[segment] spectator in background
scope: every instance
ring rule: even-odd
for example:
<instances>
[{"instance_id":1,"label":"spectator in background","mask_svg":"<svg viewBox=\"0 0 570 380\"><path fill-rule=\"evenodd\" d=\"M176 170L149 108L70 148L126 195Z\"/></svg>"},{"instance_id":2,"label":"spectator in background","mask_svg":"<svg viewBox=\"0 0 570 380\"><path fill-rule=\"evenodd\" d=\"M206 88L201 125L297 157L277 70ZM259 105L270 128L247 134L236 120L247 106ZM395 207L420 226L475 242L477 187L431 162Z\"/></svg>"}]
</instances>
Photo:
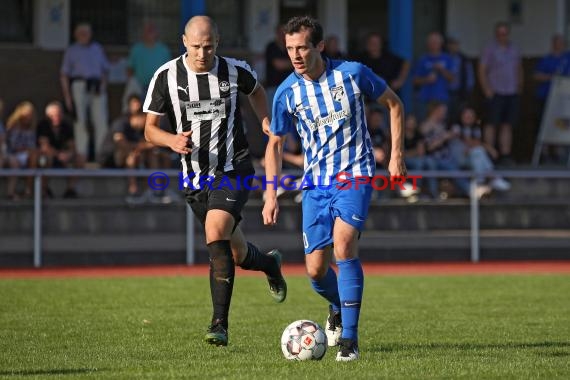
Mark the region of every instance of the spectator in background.
<instances>
[{"instance_id":1,"label":"spectator in background","mask_svg":"<svg viewBox=\"0 0 570 380\"><path fill-rule=\"evenodd\" d=\"M428 116L425 121L421 124L420 129L421 134L425 137L425 143L428 160L433 160L430 164L430 170L434 169L439 170L452 171L460 169L460 163L456 161L452 153L449 145L449 141L454 138L454 134L446 128L447 111L448 109L446 104L441 102L432 102L428 108ZM469 181L464 178L455 178L453 181L461 196L469 197ZM430 195L434 198L438 198L439 194L439 188L437 178L428 178L428 184Z\"/></svg>"},{"instance_id":2,"label":"spectator in background","mask_svg":"<svg viewBox=\"0 0 570 380\"><path fill-rule=\"evenodd\" d=\"M368 130L372 144L374 156L377 168L386 168L389 161L389 156L391 141L390 131L385 124L385 116L382 109L376 106L367 107L367 122Z\"/></svg>"},{"instance_id":3,"label":"spectator in background","mask_svg":"<svg viewBox=\"0 0 570 380\"><path fill-rule=\"evenodd\" d=\"M68 47L65 51L61 68L61 84L66 106L68 110L73 112L75 116L74 134L77 152L88 158L88 142L89 138L88 127L88 120L92 123L94 130L94 159L95 159L108 129L108 111L106 87L107 83L107 75L109 68L109 63L101 45L96 42L92 41L92 30L89 23L81 23L76 26L74 33L75 43Z\"/></svg>"},{"instance_id":4,"label":"spectator in background","mask_svg":"<svg viewBox=\"0 0 570 380\"><path fill-rule=\"evenodd\" d=\"M382 36L378 33L370 33L366 38L365 47L365 51L355 57L356 61L360 62L369 67L372 71L385 80L390 87L397 92L404 84L409 73L410 63L395 55L386 48Z\"/></svg>"},{"instance_id":5,"label":"spectator in background","mask_svg":"<svg viewBox=\"0 0 570 380\"><path fill-rule=\"evenodd\" d=\"M0 169L4 168L7 161L7 156L6 135L6 131L5 126L3 121L4 109L4 103L2 99L0 99Z\"/></svg>"},{"instance_id":6,"label":"spectator in background","mask_svg":"<svg viewBox=\"0 0 570 380\"><path fill-rule=\"evenodd\" d=\"M453 125L451 129L454 136L450 141L450 148L460 166L472 170L478 174L477 183L478 181L477 195L480 197L488 193L490 189L485 184L486 179L483 174L494 171L494 165L491 158L496 158L498 153L493 147L487 144L482 141L482 133L476 113L473 108L466 106L460 111L459 123ZM510 183L501 177L495 176L490 182L490 188L499 191L508 191L511 187Z\"/></svg>"},{"instance_id":7,"label":"spectator in background","mask_svg":"<svg viewBox=\"0 0 570 380\"><path fill-rule=\"evenodd\" d=\"M325 38L325 48L324 53L328 58L333 59L345 59L345 54L341 52L339 39L337 35L330 35Z\"/></svg>"},{"instance_id":8,"label":"spectator in background","mask_svg":"<svg viewBox=\"0 0 570 380\"><path fill-rule=\"evenodd\" d=\"M148 88L154 72L163 64L171 59L171 53L168 47L162 42L158 40L158 30L154 22L150 21L146 21L143 25L142 40L134 44L130 50L128 61L128 73L129 77L134 76L142 90L141 97L145 97ZM132 94L125 94L128 96Z\"/></svg>"},{"instance_id":9,"label":"spectator in background","mask_svg":"<svg viewBox=\"0 0 570 380\"><path fill-rule=\"evenodd\" d=\"M275 39L266 46L265 53L266 74L265 83L265 88L270 109L272 105L273 99L276 89L287 76L293 71L293 67L290 61L285 45L285 37L283 29L283 25L278 25L275 30Z\"/></svg>"},{"instance_id":10,"label":"spectator in background","mask_svg":"<svg viewBox=\"0 0 570 380\"><path fill-rule=\"evenodd\" d=\"M85 163L85 158L76 151L73 129L73 127L64 117L63 106L58 101L53 101L46 106L45 113L45 118L40 121L37 128L37 141L39 160L41 166L51 168L83 168ZM65 198L77 198L77 193L75 189L76 178L72 177L67 177L67 188L63 196ZM51 191L45 182L43 184L44 194L49 197L53 197Z\"/></svg>"},{"instance_id":11,"label":"spectator in background","mask_svg":"<svg viewBox=\"0 0 570 380\"><path fill-rule=\"evenodd\" d=\"M419 130L417 119L415 116L410 114L406 117L404 135L404 159L407 168L414 171L419 170L436 170L435 161L426 157L426 147L424 138ZM419 179L417 183L417 187L423 187L424 179ZM437 179L432 184L432 188L435 187L435 192L437 195Z\"/></svg>"},{"instance_id":12,"label":"spectator in background","mask_svg":"<svg viewBox=\"0 0 570 380\"><path fill-rule=\"evenodd\" d=\"M550 88L552 78L556 75L570 75L570 55L566 50L566 43L563 36L560 34L556 34L552 36L551 43L551 49L550 53L540 59L535 68L533 79L538 83L536 90L536 96L539 101L539 115L543 114L545 104Z\"/></svg>"},{"instance_id":13,"label":"spectator in background","mask_svg":"<svg viewBox=\"0 0 570 380\"><path fill-rule=\"evenodd\" d=\"M25 101L18 104L13 112L9 117L6 124L7 130L6 137L7 143L8 161L10 169L36 168L37 164L36 135L36 113L34 105L30 101ZM16 193L17 177L8 177L7 196L11 199L15 200L19 199L19 195ZM24 197L31 197L32 191L33 177L27 177Z\"/></svg>"},{"instance_id":14,"label":"spectator in background","mask_svg":"<svg viewBox=\"0 0 570 380\"><path fill-rule=\"evenodd\" d=\"M533 78L537 83L536 94L538 109L537 113L539 118L538 124L540 124L543 116L547 99L550 89L552 78L557 75L570 75L570 53L566 51L566 43L562 34L554 34L551 40L551 52L539 60L535 68ZM544 158L557 162L562 162L564 158L564 152L560 147L548 146L543 152L548 152Z\"/></svg>"},{"instance_id":15,"label":"spectator in background","mask_svg":"<svg viewBox=\"0 0 570 380\"><path fill-rule=\"evenodd\" d=\"M519 111L519 95L522 91L523 79L523 69L519 50L510 40L510 26L504 22L498 22L495 26L495 39L485 47L481 56L478 69L478 75L481 87L488 104L487 124L484 130L484 141L494 147L498 139L499 163L505 165L512 165L514 162L511 156L512 144L512 130L518 119Z\"/></svg>"},{"instance_id":16,"label":"spectator in background","mask_svg":"<svg viewBox=\"0 0 570 380\"><path fill-rule=\"evenodd\" d=\"M142 110L138 110L126 117L118 119L112 126L112 135L115 148L115 164L117 168L137 169L141 168L152 169L166 168L170 167L170 158L167 152L152 144L146 141L144 135L144 131L146 116ZM149 191L145 193L141 192L136 177L128 177L128 194L126 199L128 203L141 203L147 200L155 201L158 203L170 203L171 199L167 197L164 191L153 192Z\"/></svg>"},{"instance_id":17,"label":"spectator in background","mask_svg":"<svg viewBox=\"0 0 570 380\"><path fill-rule=\"evenodd\" d=\"M456 39L452 37L448 37L446 47L447 47L447 51L453 62L453 69L451 70L454 76L453 80L449 84L449 93L450 97L449 102L449 112L452 120L455 120L459 118L459 111L470 101L475 83L475 77L473 65L471 61L460 49L460 42Z\"/></svg>"},{"instance_id":18,"label":"spectator in background","mask_svg":"<svg viewBox=\"0 0 570 380\"><path fill-rule=\"evenodd\" d=\"M446 104L449 102L449 84L453 82L455 78L454 73L455 69L453 59L447 54L442 51L444 41L442 35L438 32L431 32L427 38L427 53L421 56L416 64L414 78L414 84L419 88L419 103L415 109L417 117L421 120L426 116L426 108L429 103L434 102L440 102Z\"/></svg>"},{"instance_id":19,"label":"spectator in background","mask_svg":"<svg viewBox=\"0 0 570 380\"><path fill-rule=\"evenodd\" d=\"M142 111L142 106L143 106L141 98L136 94L130 94L127 99L127 106L125 112L112 121L111 126L105 138L101 151L101 164L105 167L113 168L124 167L117 164L120 162L124 162L124 159L116 157L118 153L116 149L113 137L114 133L118 130L122 130L123 124L128 124L130 116Z\"/></svg>"}]
</instances>

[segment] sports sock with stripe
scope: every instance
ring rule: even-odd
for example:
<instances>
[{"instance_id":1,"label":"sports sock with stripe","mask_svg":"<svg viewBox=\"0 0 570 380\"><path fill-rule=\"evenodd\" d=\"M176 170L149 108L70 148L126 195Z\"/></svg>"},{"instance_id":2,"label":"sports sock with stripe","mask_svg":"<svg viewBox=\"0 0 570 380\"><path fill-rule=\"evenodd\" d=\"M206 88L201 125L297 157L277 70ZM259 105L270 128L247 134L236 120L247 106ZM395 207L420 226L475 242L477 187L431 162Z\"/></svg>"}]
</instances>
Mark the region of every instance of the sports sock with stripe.
<instances>
[{"instance_id":1,"label":"sports sock with stripe","mask_svg":"<svg viewBox=\"0 0 570 380\"><path fill-rule=\"evenodd\" d=\"M357 340L359 315L361 306L364 280L361 262L358 258L336 261L339 269L338 282L338 287L341 303L341 311L343 327L342 338Z\"/></svg>"}]
</instances>

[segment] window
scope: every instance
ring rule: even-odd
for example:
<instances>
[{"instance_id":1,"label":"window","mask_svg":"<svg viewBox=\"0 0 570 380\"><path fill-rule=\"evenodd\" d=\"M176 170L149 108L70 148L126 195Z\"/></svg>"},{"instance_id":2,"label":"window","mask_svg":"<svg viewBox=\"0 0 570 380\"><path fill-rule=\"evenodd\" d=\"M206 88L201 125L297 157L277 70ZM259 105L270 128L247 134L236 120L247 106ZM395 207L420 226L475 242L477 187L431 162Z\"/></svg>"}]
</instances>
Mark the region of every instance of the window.
<instances>
[{"instance_id":1,"label":"window","mask_svg":"<svg viewBox=\"0 0 570 380\"><path fill-rule=\"evenodd\" d=\"M33 22L33 15L32 0L2 0L2 10L0 13L0 42L17 42L32 43L33 30L32 28Z\"/></svg>"},{"instance_id":2,"label":"window","mask_svg":"<svg viewBox=\"0 0 570 380\"><path fill-rule=\"evenodd\" d=\"M104 45L124 45L128 44L127 37L127 1L105 0L72 0L71 4L70 37L73 41L73 30L78 23L87 22L91 24L93 32L94 40Z\"/></svg>"},{"instance_id":3,"label":"window","mask_svg":"<svg viewBox=\"0 0 570 380\"><path fill-rule=\"evenodd\" d=\"M215 20L219 30L220 36L220 47L224 49L233 48L242 48L246 46L246 41L244 29L244 14L246 5L244 0L217 0L206 2L206 13Z\"/></svg>"}]
</instances>

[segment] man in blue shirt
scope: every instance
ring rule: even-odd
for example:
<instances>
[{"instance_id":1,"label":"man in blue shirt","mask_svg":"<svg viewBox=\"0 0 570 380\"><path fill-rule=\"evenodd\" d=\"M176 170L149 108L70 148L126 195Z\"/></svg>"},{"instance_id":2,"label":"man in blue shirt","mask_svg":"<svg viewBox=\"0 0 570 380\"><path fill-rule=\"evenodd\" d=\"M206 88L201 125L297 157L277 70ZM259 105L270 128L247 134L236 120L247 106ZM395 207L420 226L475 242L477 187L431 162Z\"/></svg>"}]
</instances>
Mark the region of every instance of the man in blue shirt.
<instances>
[{"instance_id":1,"label":"man in blue shirt","mask_svg":"<svg viewBox=\"0 0 570 380\"><path fill-rule=\"evenodd\" d=\"M403 159L403 105L395 93L367 67L359 63L323 58L321 54L324 50L323 31L318 21L306 16L292 18L285 27L286 48L295 71L278 87L273 103L270 134L265 157L267 177L271 180L280 175L285 137L288 132L295 131L300 135L304 154L303 207L303 234L306 268L314 290L330 303L326 330L329 346L340 345L336 361L348 361L359 359L357 330L363 289L363 272L358 256L357 241L366 219L372 191L371 179L374 175L375 165L373 150L365 119L364 95L390 110L392 132L392 147L389 171L392 176L404 176L406 171ZM269 226L276 223L279 209L275 189L270 186L267 190L263 214L264 223ZM338 278L331 266L333 252L338 268Z\"/></svg>"},{"instance_id":2,"label":"man in blue shirt","mask_svg":"<svg viewBox=\"0 0 570 380\"><path fill-rule=\"evenodd\" d=\"M566 50L566 45L563 35L557 34L552 36L551 45L551 52L545 56L537 63L534 74L534 78L538 85L536 89L536 95L540 102L541 109L539 114L542 114L543 108L549 92L553 75L570 75L570 55Z\"/></svg>"},{"instance_id":3,"label":"man in blue shirt","mask_svg":"<svg viewBox=\"0 0 570 380\"><path fill-rule=\"evenodd\" d=\"M449 100L449 85L454 79L454 63L450 56L442 51L443 45L443 38L440 33L435 32L428 34L427 41L427 46L428 52L420 57L416 65L413 83L419 87L419 113L416 109L416 115L422 120L426 115L427 105L433 101L438 101L447 104Z\"/></svg>"},{"instance_id":4,"label":"man in blue shirt","mask_svg":"<svg viewBox=\"0 0 570 380\"><path fill-rule=\"evenodd\" d=\"M551 40L551 49L550 53L541 58L536 66L533 78L537 83L536 90L536 94L538 109L537 113L538 119L538 123L540 124L543 116L553 77L557 75L562 76L566 76L570 75L570 52L567 51L564 36L560 34L554 34ZM545 150L549 153L545 158L549 159L555 162L563 162L565 154L562 147L550 146Z\"/></svg>"}]
</instances>

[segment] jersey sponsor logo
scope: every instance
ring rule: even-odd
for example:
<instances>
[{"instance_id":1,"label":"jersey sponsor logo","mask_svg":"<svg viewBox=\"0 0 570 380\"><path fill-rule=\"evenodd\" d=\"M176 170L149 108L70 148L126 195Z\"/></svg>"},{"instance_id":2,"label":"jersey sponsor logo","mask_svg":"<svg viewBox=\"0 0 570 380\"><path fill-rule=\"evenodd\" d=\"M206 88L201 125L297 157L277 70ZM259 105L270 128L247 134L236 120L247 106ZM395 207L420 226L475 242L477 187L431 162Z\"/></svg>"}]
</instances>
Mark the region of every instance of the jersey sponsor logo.
<instances>
[{"instance_id":1,"label":"jersey sponsor logo","mask_svg":"<svg viewBox=\"0 0 570 380\"><path fill-rule=\"evenodd\" d=\"M344 87L342 86L335 86L337 87L333 87L330 89L332 94L333 100L337 102L341 102L345 92L344 91Z\"/></svg>"},{"instance_id":2,"label":"jersey sponsor logo","mask_svg":"<svg viewBox=\"0 0 570 380\"><path fill-rule=\"evenodd\" d=\"M197 120L197 121L208 120L214 120L224 118L226 117L226 109L224 100L220 99L214 99L212 100L202 100L189 102L185 102L186 113L188 121Z\"/></svg>"},{"instance_id":3,"label":"jersey sponsor logo","mask_svg":"<svg viewBox=\"0 0 570 380\"><path fill-rule=\"evenodd\" d=\"M331 126L334 122L350 118L351 114L349 110L342 110L333 112L323 117L319 117L315 118L314 123L309 125L312 131L316 131L317 129L327 125Z\"/></svg>"},{"instance_id":4,"label":"jersey sponsor logo","mask_svg":"<svg viewBox=\"0 0 570 380\"><path fill-rule=\"evenodd\" d=\"M229 82L225 81L221 81L219 84L220 91L223 92L228 92L230 90L230 86Z\"/></svg>"}]
</instances>

